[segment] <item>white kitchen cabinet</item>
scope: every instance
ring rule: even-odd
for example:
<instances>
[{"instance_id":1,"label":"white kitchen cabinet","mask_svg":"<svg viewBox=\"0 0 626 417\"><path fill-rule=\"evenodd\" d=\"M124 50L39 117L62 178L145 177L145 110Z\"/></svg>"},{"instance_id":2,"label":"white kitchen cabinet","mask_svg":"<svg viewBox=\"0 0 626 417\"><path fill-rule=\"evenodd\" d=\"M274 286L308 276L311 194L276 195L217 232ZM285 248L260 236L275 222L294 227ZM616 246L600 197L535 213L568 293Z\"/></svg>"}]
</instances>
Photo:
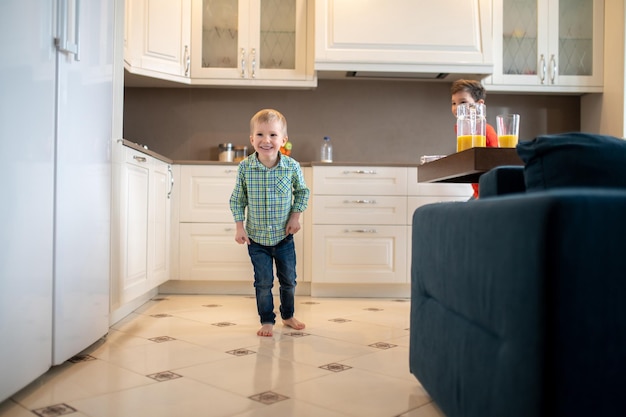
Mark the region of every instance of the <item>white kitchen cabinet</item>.
<instances>
[{"instance_id":1,"label":"white kitchen cabinet","mask_svg":"<svg viewBox=\"0 0 626 417\"><path fill-rule=\"evenodd\" d=\"M315 69L333 71L385 71L408 72L433 72L433 77L442 72L477 74L490 74L492 70L491 23L491 0L473 0L469 1L447 0L432 1L422 0L372 0L356 3L350 0L316 0Z\"/></svg>"},{"instance_id":2,"label":"white kitchen cabinet","mask_svg":"<svg viewBox=\"0 0 626 417\"><path fill-rule=\"evenodd\" d=\"M125 68L129 73L173 81L188 83L190 74L191 22L191 0L126 0L125 5L126 16L125 20L124 53Z\"/></svg>"},{"instance_id":3,"label":"white kitchen cabinet","mask_svg":"<svg viewBox=\"0 0 626 417\"><path fill-rule=\"evenodd\" d=\"M221 165L181 165L179 221L179 281L238 281L253 282L254 272L246 247L235 242L235 226L229 203L230 197L236 183L237 165L219 164ZM299 280L306 281L303 258L306 216L301 216L302 230L294 235L294 242L298 259L296 270Z\"/></svg>"},{"instance_id":4,"label":"white kitchen cabinet","mask_svg":"<svg viewBox=\"0 0 626 417\"><path fill-rule=\"evenodd\" d=\"M494 71L492 76L484 81L489 91L544 92L568 92L572 93L603 92L603 54L604 0L496 0L493 5Z\"/></svg>"},{"instance_id":5,"label":"white kitchen cabinet","mask_svg":"<svg viewBox=\"0 0 626 417\"><path fill-rule=\"evenodd\" d=\"M191 75L195 84L255 86L316 86L316 80L313 68L313 11L312 1L302 0L193 0Z\"/></svg>"},{"instance_id":6,"label":"white kitchen cabinet","mask_svg":"<svg viewBox=\"0 0 626 417\"><path fill-rule=\"evenodd\" d=\"M312 283L357 284L407 283L406 232L406 211L407 169L398 167L338 166L313 166L312 265Z\"/></svg>"},{"instance_id":7,"label":"white kitchen cabinet","mask_svg":"<svg viewBox=\"0 0 626 417\"><path fill-rule=\"evenodd\" d=\"M144 294L169 279L170 259L170 221L171 201L169 196L173 182L170 165L146 154L130 148L124 148L125 160L121 167L120 204L120 246L119 250L120 270L118 288L120 304L124 304Z\"/></svg>"}]
</instances>

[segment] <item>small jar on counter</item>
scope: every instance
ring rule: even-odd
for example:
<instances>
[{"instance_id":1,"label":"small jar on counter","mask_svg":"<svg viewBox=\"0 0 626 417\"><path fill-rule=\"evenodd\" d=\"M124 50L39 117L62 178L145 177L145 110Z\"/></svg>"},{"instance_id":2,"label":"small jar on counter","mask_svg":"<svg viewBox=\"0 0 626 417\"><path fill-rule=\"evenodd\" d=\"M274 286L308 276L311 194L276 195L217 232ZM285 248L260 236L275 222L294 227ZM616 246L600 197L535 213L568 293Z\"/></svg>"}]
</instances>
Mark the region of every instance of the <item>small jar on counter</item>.
<instances>
[{"instance_id":1,"label":"small jar on counter","mask_svg":"<svg viewBox=\"0 0 626 417\"><path fill-rule=\"evenodd\" d=\"M221 143L223 144L219 144L218 148L219 152L218 151L219 161L226 162L233 162L235 154L234 149L234 147L232 143Z\"/></svg>"},{"instance_id":2,"label":"small jar on counter","mask_svg":"<svg viewBox=\"0 0 626 417\"><path fill-rule=\"evenodd\" d=\"M247 157L247 146L235 146L234 149L234 162L240 162Z\"/></svg>"}]
</instances>

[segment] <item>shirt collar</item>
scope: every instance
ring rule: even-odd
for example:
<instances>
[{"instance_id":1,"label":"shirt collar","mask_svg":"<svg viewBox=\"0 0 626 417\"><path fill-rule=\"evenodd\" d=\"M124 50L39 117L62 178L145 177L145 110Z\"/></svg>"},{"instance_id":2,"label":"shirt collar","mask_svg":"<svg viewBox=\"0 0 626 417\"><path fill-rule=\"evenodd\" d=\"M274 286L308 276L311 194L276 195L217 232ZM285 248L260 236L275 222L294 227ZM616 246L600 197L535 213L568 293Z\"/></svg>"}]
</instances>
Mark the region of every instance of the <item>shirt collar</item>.
<instances>
[{"instance_id":1,"label":"shirt collar","mask_svg":"<svg viewBox=\"0 0 626 417\"><path fill-rule=\"evenodd\" d=\"M277 165L271 168L266 167L264 164L262 164L258 158L258 156L257 152L255 152L248 158L251 158L253 162L253 167L258 168L256 169L272 170L278 168L283 168L287 167L287 160L285 156L281 153L279 153L279 160Z\"/></svg>"}]
</instances>

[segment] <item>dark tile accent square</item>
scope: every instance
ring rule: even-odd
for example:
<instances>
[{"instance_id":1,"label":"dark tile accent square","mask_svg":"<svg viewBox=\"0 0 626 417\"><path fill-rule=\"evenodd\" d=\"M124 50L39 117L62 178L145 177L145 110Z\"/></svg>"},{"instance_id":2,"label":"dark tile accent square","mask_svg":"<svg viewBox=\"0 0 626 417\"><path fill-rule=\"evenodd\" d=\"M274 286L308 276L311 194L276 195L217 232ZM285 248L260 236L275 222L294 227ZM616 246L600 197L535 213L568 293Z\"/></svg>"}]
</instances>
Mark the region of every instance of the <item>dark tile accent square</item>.
<instances>
[{"instance_id":1,"label":"dark tile accent square","mask_svg":"<svg viewBox=\"0 0 626 417\"><path fill-rule=\"evenodd\" d=\"M49 406L33 410L31 411L38 416L43 417L53 417L67 415L71 414L76 412L77 410L70 406L62 403L63 404L58 404Z\"/></svg>"},{"instance_id":2,"label":"dark tile accent square","mask_svg":"<svg viewBox=\"0 0 626 417\"><path fill-rule=\"evenodd\" d=\"M167 336L158 336L160 337L149 338L149 340L154 342L159 343L176 340L177 339Z\"/></svg>"},{"instance_id":3,"label":"dark tile accent square","mask_svg":"<svg viewBox=\"0 0 626 417\"><path fill-rule=\"evenodd\" d=\"M270 391L267 391L262 393L250 396L249 399L260 402L264 404L269 405L281 401L289 399L290 398Z\"/></svg>"},{"instance_id":4,"label":"dark tile accent square","mask_svg":"<svg viewBox=\"0 0 626 417\"><path fill-rule=\"evenodd\" d=\"M368 345L368 346L380 349L388 349L392 348L397 347L397 345L384 342L379 342L372 344Z\"/></svg>"},{"instance_id":5,"label":"dark tile accent square","mask_svg":"<svg viewBox=\"0 0 626 417\"><path fill-rule=\"evenodd\" d=\"M175 379L183 377L181 375L174 373L170 371L163 371L153 374L147 375L147 377L151 378L159 382L161 382Z\"/></svg>"},{"instance_id":6,"label":"dark tile accent square","mask_svg":"<svg viewBox=\"0 0 626 417\"><path fill-rule=\"evenodd\" d=\"M383 309L379 308L365 308L364 310L368 311L372 311L376 312L379 311L383 311Z\"/></svg>"},{"instance_id":7,"label":"dark tile accent square","mask_svg":"<svg viewBox=\"0 0 626 417\"><path fill-rule=\"evenodd\" d=\"M96 358L90 355L86 354L78 354L80 355L76 355L68 360L68 362L73 363L87 362L88 361L96 360Z\"/></svg>"},{"instance_id":8,"label":"dark tile accent square","mask_svg":"<svg viewBox=\"0 0 626 417\"><path fill-rule=\"evenodd\" d=\"M161 318L172 317L172 315L163 313L159 314L155 314L150 316L156 318Z\"/></svg>"},{"instance_id":9,"label":"dark tile accent square","mask_svg":"<svg viewBox=\"0 0 626 417\"><path fill-rule=\"evenodd\" d=\"M212 325L219 327L225 327L237 325L235 323L227 322L219 322L217 323L212 323Z\"/></svg>"},{"instance_id":10,"label":"dark tile accent square","mask_svg":"<svg viewBox=\"0 0 626 417\"><path fill-rule=\"evenodd\" d=\"M236 356L243 356L251 354L255 354L257 352L243 348L239 348L241 349L230 350L232 351L227 351L226 353Z\"/></svg>"},{"instance_id":11,"label":"dark tile accent square","mask_svg":"<svg viewBox=\"0 0 626 417\"><path fill-rule=\"evenodd\" d=\"M337 318L333 319L329 319L329 321L339 323L344 323L349 322L352 320L341 318Z\"/></svg>"},{"instance_id":12,"label":"dark tile accent square","mask_svg":"<svg viewBox=\"0 0 626 417\"><path fill-rule=\"evenodd\" d=\"M324 365L319 367L319 368L327 370L334 372L341 372L352 368L352 367L345 365L337 363L329 363L331 364Z\"/></svg>"},{"instance_id":13,"label":"dark tile accent square","mask_svg":"<svg viewBox=\"0 0 626 417\"><path fill-rule=\"evenodd\" d=\"M299 331L291 331L293 332L282 333L286 336L295 337L295 338L302 337L310 335L310 334Z\"/></svg>"}]
</instances>

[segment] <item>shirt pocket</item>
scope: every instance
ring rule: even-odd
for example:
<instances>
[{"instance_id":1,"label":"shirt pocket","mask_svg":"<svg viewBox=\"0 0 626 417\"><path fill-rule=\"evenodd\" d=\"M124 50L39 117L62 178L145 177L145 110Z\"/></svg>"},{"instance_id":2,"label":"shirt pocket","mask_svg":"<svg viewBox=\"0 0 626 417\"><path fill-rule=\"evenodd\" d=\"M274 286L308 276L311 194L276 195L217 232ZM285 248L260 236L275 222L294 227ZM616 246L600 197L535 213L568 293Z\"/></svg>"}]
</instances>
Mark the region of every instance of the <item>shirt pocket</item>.
<instances>
[{"instance_id":1,"label":"shirt pocket","mask_svg":"<svg viewBox=\"0 0 626 417\"><path fill-rule=\"evenodd\" d=\"M287 176L282 176L284 177L277 177L276 180L276 189L277 193L283 196L289 195L291 192L292 186L291 182L291 178Z\"/></svg>"}]
</instances>

